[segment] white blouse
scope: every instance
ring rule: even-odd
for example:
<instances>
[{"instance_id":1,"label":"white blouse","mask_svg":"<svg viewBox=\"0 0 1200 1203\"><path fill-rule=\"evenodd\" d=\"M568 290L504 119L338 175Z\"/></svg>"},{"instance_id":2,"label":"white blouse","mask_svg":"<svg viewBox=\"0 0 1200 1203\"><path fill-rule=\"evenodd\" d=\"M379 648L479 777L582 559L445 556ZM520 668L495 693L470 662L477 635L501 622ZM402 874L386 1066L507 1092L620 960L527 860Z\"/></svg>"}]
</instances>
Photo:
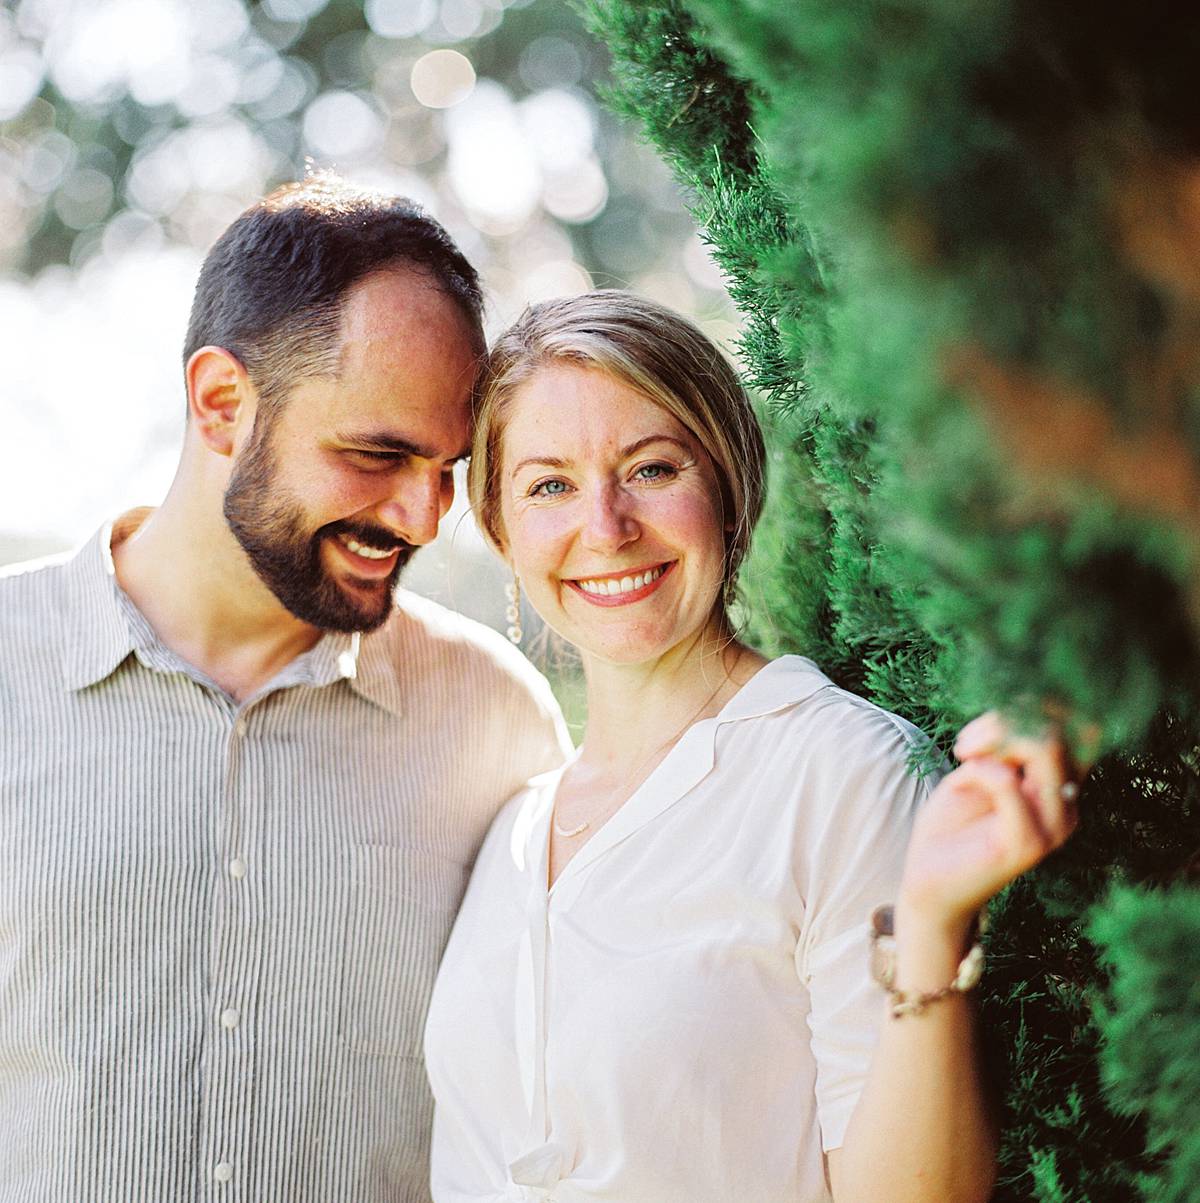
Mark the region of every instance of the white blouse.
<instances>
[{"instance_id":1,"label":"white blouse","mask_svg":"<svg viewBox=\"0 0 1200 1203\"><path fill-rule=\"evenodd\" d=\"M435 986L425 1037L426 1062L436 1100L431 1190L436 1203L555 1201L559 1203L815 1203L829 1199L821 1150L838 1147L862 1088L883 1013L882 994L867 975L867 915L876 904L894 899L914 810L932 785L910 772L910 754L924 738L906 721L832 685L810 660L788 655L761 669L716 716L693 725L636 792L586 843L547 891L549 826L559 771L536 778L498 816L482 848Z\"/></svg>"}]
</instances>

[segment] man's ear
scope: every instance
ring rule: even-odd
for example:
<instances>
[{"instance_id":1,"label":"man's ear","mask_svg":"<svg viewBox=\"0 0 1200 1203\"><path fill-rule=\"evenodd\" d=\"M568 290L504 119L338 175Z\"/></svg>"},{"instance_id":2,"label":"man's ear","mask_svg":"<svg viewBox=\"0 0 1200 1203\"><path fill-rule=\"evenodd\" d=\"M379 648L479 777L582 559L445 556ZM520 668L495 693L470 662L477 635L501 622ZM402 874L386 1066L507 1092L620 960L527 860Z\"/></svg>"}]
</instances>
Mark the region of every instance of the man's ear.
<instances>
[{"instance_id":1,"label":"man's ear","mask_svg":"<svg viewBox=\"0 0 1200 1203\"><path fill-rule=\"evenodd\" d=\"M226 349L215 346L205 346L194 352L188 360L185 371L190 415L198 434L209 449L223 456L233 455L236 431L254 417L255 394L242 363Z\"/></svg>"}]
</instances>

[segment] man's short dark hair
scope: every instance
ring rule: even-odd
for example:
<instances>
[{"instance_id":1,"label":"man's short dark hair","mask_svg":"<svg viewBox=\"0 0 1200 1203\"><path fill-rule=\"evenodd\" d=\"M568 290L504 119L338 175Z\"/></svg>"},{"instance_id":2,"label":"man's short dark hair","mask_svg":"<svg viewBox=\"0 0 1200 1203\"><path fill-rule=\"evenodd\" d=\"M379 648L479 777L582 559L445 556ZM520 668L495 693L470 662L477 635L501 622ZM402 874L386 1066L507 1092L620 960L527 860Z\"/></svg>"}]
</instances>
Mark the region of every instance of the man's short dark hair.
<instances>
[{"instance_id":1,"label":"man's short dark hair","mask_svg":"<svg viewBox=\"0 0 1200 1203\"><path fill-rule=\"evenodd\" d=\"M483 352L482 297L477 274L442 226L412 201L356 188L331 173L319 173L279 188L238 217L211 249L203 265L195 293L184 350L184 364L201 347L212 344L228 350L244 365L264 407L270 407L283 400L299 379L337 373L342 302L350 287L374 272L391 268L423 270L457 306Z\"/></svg>"}]
</instances>

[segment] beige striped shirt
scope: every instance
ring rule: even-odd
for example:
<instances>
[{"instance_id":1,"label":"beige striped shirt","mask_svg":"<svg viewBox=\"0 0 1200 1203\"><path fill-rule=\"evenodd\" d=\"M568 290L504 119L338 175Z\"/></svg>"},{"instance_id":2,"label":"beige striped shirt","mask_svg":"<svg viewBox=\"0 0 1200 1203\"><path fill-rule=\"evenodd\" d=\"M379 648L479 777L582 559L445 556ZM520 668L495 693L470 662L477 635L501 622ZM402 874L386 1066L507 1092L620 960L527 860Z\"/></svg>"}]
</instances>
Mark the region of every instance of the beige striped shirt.
<instances>
[{"instance_id":1,"label":"beige striped shirt","mask_svg":"<svg viewBox=\"0 0 1200 1203\"><path fill-rule=\"evenodd\" d=\"M561 720L546 683L502 637L403 591L385 628L364 637L329 634L241 706L166 648L115 582L107 528L75 555L6 570L0 578L0 1203L402 1203L428 1199L428 1143L431 1109L421 1052L423 1020L437 965L477 849L497 808L529 777L559 762L566 742Z\"/></svg>"}]
</instances>

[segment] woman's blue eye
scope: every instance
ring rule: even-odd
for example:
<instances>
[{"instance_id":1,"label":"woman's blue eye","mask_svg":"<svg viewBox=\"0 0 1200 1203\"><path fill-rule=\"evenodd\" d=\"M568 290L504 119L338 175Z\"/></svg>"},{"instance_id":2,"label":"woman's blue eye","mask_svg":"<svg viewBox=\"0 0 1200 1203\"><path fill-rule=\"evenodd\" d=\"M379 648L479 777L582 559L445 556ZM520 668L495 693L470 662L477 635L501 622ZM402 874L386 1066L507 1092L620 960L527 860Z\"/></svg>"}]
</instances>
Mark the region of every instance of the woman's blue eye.
<instances>
[{"instance_id":1,"label":"woman's blue eye","mask_svg":"<svg viewBox=\"0 0 1200 1203\"><path fill-rule=\"evenodd\" d=\"M564 481L554 479L540 482L531 490L531 495L554 496L560 495L565 492L567 487Z\"/></svg>"},{"instance_id":2,"label":"woman's blue eye","mask_svg":"<svg viewBox=\"0 0 1200 1203\"><path fill-rule=\"evenodd\" d=\"M636 474L642 479L655 481L660 480L675 473L675 469L669 465L661 463L653 463L639 467Z\"/></svg>"}]
</instances>

